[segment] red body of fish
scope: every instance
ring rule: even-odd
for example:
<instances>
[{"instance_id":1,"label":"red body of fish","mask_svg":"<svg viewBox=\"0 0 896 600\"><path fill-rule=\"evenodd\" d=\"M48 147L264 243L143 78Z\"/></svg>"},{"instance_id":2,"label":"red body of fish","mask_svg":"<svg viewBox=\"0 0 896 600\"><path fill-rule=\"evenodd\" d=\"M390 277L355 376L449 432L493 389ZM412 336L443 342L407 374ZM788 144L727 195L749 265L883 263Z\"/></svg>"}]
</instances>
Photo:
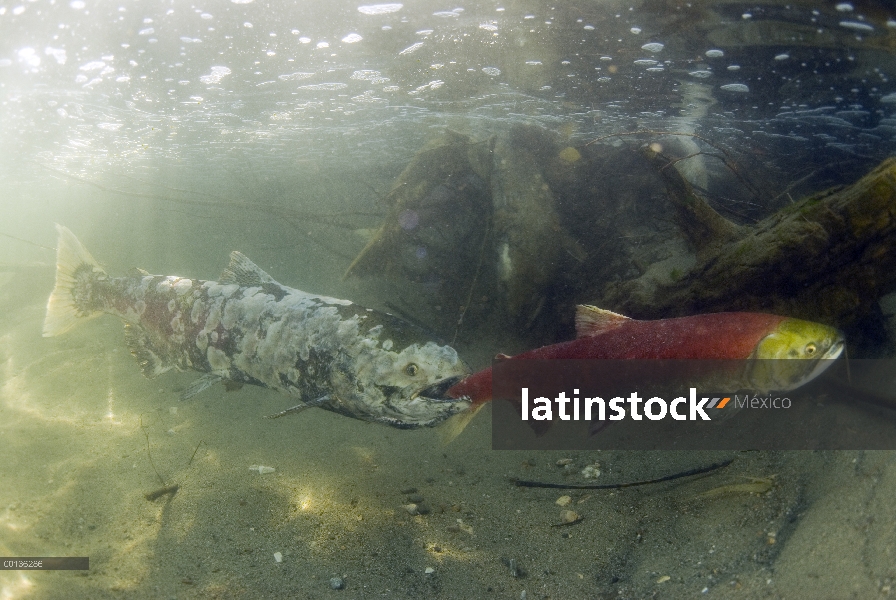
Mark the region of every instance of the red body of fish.
<instances>
[{"instance_id":1,"label":"red body of fish","mask_svg":"<svg viewBox=\"0 0 896 600\"><path fill-rule=\"evenodd\" d=\"M577 339L534 349L509 358L515 359L745 359L750 357L757 344L777 327L786 317L760 313L729 312L647 321L633 320L615 314L609 322L598 324L596 333L588 333L588 324L577 322L579 335ZM474 408L492 399L492 369L489 367L466 378L449 389L446 394L453 398L467 397L472 400Z\"/></svg>"}]
</instances>

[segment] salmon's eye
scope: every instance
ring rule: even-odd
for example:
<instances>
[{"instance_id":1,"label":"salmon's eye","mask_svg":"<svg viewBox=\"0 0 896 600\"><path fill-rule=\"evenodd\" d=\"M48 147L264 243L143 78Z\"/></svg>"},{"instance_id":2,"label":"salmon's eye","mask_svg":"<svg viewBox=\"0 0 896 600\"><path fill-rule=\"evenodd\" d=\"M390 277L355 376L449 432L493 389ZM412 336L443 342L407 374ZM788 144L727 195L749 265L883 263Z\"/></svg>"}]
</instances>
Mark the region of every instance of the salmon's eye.
<instances>
[{"instance_id":1,"label":"salmon's eye","mask_svg":"<svg viewBox=\"0 0 896 600\"><path fill-rule=\"evenodd\" d=\"M404 370L407 375L413 377L417 375L419 371L419 366L414 363L409 363Z\"/></svg>"},{"instance_id":2,"label":"salmon's eye","mask_svg":"<svg viewBox=\"0 0 896 600\"><path fill-rule=\"evenodd\" d=\"M805 348L805 352L808 356L812 356L816 353L817 349L816 345L809 343Z\"/></svg>"}]
</instances>

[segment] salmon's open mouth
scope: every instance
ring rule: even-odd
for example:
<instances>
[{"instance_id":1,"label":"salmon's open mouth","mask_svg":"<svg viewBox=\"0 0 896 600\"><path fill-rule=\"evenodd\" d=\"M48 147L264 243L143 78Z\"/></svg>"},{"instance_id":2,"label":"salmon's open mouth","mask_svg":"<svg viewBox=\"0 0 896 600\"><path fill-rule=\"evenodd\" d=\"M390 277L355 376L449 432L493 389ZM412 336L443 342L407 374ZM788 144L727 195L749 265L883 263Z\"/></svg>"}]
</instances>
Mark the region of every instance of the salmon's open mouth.
<instances>
[{"instance_id":1,"label":"salmon's open mouth","mask_svg":"<svg viewBox=\"0 0 896 600\"><path fill-rule=\"evenodd\" d=\"M438 381L417 391L414 395L415 398L421 396L437 402L456 402L460 399L448 396L446 391L465 378L463 376L453 376Z\"/></svg>"}]
</instances>

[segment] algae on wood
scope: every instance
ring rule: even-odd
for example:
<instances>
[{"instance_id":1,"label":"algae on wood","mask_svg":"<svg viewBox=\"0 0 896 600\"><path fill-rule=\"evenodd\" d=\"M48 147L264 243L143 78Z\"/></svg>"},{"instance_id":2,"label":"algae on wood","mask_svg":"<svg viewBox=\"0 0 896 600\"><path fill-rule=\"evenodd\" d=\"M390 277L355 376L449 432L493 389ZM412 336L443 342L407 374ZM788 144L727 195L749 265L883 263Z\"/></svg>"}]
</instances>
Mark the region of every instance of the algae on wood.
<instances>
[{"instance_id":1,"label":"algae on wood","mask_svg":"<svg viewBox=\"0 0 896 600\"><path fill-rule=\"evenodd\" d=\"M690 184L673 165L676 163L660 153L655 152L649 147L645 147L644 154L663 179L669 199L673 207L675 222L687 240L701 257L724 244L737 239L745 233L744 229L720 215L704 200L694 192Z\"/></svg>"},{"instance_id":2,"label":"algae on wood","mask_svg":"<svg viewBox=\"0 0 896 600\"><path fill-rule=\"evenodd\" d=\"M450 131L431 142L414 157L395 182L386 199L390 206L386 219L346 271L346 275L383 275L420 284L429 296L430 311L424 319L445 334L458 329L468 317L490 315L492 321L507 317L516 325L531 327L549 302L552 287L571 257L583 260L583 251L562 226L554 195L542 171L544 160L557 154L552 145L542 143L551 133L538 127L518 125L499 141L494 136L483 143Z\"/></svg>"},{"instance_id":3,"label":"algae on wood","mask_svg":"<svg viewBox=\"0 0 896 600\"><path fill-rule=\"evenodd\" d=\"M494 206L494 237L498 279L507 310L513 318L530 324L544 307L546 289L555 279L563 257L564 248L575 245L561 225L553 192L547 184L534 154L521 145L501 142L495 148L495 169L492 180L492 199Z\"/></svg>"},{"instance_id":4,"label":"algae on wood","mask_svg":"<svg viewBox=\"0 0 896 600\"><path fill-rule=\"evenodd\" d=\"M878 298L896 286L896 159L887 159L855 184L842 189L823 192L794 203L752 226L735 228L722 223L720 216L695 196L685 181L675 181L674 169L662 170L669 194L682 220L688 214L696 222L685 226L686 235L703 248L694 267L672 283L659 284L644 277L605 285L600 297L602 305L638 318L655 318L727 310L758 310L801 317L845 326L869 312Z\"/></svg>"},{"instance_id":5,"label":"algae on wood","mask_svg":"<svg viewBox=\"0 0 896 600\"><path fill-rule=\"evenodd\" d=\"M347 269L345 275L369 273L396 275L419 272L418 265L447 262L444 255L463 254L468 235L477 231L490 210L486 190L490 174L490 141L477 143L462 134L448 131L418 152L396 180L386 198L389 212L380 228L375 231L366 246L357 256ZM413 257L406 257L408 247L414 249Z\"/></svg>"}]
</instances>

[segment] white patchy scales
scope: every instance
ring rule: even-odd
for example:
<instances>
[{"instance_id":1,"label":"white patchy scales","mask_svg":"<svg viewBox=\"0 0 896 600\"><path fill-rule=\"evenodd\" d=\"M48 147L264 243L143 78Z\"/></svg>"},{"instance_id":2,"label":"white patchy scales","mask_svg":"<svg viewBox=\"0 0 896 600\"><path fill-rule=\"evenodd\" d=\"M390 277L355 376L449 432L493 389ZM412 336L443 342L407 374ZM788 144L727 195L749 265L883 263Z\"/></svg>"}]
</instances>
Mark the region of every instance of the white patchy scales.
<instances>
[{"instance_id":1,"label":"white patchy scales","mask_svg":"<svg viewBox=\"0 0 896 600\"><path fill-rule=\"evenodd\" d=\"M71 307L71 319L88 318L103 312L118 316L127 322L126 339L144 374L151 378L172 369L198 371L205 374L190 396L220 380L271 388L293 398L291 412L314 406L359 419L383 423L400 428L432 426L470 407L469 400L454 401L443 396L446 388L470 372L453 348L432 342L425 333L391 315L362 307L347 300L310 294L280 284L240 253L234 252L219 281L194 280L182 277L141 274L123 277L108 277L67 229L61 228L61 238L68 249L76 245L81 253L69 261L79 272L78 287L55 301ZM71 326L66 318L45 330L45 335L56 335Z\"/></svg>"}]
</instances>

